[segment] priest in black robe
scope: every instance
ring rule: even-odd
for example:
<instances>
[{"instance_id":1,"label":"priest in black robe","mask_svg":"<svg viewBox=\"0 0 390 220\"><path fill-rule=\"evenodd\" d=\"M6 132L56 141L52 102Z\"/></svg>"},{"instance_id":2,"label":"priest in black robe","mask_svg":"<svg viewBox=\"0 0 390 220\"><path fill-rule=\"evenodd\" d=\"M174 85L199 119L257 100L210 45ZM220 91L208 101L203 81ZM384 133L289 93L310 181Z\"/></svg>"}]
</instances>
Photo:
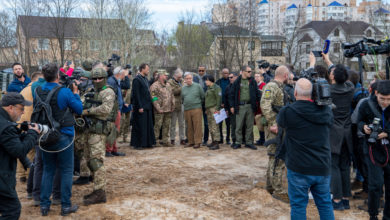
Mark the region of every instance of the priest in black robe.
<instances>
[{"instance_id":1,"label":"priest in black robe","mask_svg":"<svg viewBox=\"0 0 390 220\"><path fill-rule=\"evenodd\" d=\"M154 132L153 115L153 111L152 98L149 89L149 83L147 77L149 73L149 64L141 64L139 68L139 74L135 77L133 81L131 103L133 107L133 112L131 121L132 127L131 137L131 141L130 145L136 149L141 150L146 148L150 148L157 143L156 142Z\"/></svg>"}]
</instances>

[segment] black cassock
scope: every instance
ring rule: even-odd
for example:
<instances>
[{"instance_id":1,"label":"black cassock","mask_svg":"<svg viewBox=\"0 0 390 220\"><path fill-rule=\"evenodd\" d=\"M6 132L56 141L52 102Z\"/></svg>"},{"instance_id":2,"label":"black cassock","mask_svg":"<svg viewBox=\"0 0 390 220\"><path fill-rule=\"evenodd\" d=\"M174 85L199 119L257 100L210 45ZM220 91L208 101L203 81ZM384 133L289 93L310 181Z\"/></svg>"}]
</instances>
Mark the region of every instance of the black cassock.
<instances>
[{"instance_id":1,"label":"black cassock","mask_svg":"<svg viewBox=\"0 0 390 220\"><path fill-rule=\"evenodd\" d=\"M132 122L131 142L131 146L138 147L150 147L156 144L153 125L153 108L150 91L149 90L149 83L145 76L144 78L142 75L138 74L133 81L132 92L131 103L133 107ZM143 108L144 112L140 114L139 109Z\"/></svg>"}]
</instances>

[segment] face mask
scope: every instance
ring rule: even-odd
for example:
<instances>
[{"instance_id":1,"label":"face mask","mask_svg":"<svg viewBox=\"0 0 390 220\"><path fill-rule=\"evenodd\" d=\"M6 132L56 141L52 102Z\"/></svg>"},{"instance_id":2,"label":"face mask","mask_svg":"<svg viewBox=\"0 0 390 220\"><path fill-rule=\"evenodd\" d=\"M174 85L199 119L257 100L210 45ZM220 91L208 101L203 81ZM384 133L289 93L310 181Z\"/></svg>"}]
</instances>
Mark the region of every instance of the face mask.
<instances>
[{"instance_id":1,"label":"face mask","mask_svg":"<svg viewBox=\"0 0 390 220\"><path fill-rule=\"evenodd\" d=\"M99 90L105 86L106 84L106 79L105 79L100 82L95 82L94 80L93 84L95 89Z\"/></svg>"}]
</instances>

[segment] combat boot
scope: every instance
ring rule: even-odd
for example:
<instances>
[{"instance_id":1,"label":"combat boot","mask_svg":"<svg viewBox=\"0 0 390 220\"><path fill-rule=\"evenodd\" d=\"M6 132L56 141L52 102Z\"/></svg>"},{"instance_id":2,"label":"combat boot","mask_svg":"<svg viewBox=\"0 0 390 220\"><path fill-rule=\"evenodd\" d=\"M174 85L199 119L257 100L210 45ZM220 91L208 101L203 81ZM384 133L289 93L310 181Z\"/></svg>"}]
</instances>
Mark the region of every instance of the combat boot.
<instances>
[{"instance_id":1,"label":"combat boot","mask_svg":"<svg viewBox=\"0 0 390 220\"><path fill-rule=\"evenodd\" d=\"M212 143L214 144L210 147L208 148L211 150L215 150L219 149L219 142L216 141Z\"/></svg>"},{"instance_id":2,"label":"combat boot","mask_svg":"<svg viewBox=\"0 0 390 220\"><path fill-rule=\"evenodd\" d=\"M73 182L73 185L82 185L89 184L90 180L90 177L89 176L83 177L85 176L81 176Z\"/></svg>"},{"instance_id":3,"label":"combat boot","mask_svg":"<svg viewBox=\"0 0 390 220\"><path fill-rule=\"evenodd\" d=\"M285 203L289 203L289 198L287 193L283 193L277 194L274 193L272 196L272 197Z\"/></svg>"},{"instance_id":4,"label":"combat boot","mask_svg":"<svg viewBox=\"0 0 390 220\"><path fill-rule=\"evenodd\" d=\"M93 191L90 195L86 195L89 197L85 198L84 199L84 205L88 205L87 206L92 204L105 203L106 201L106 195L104 190L101 189Z\"/></svg>"}]
</instances>

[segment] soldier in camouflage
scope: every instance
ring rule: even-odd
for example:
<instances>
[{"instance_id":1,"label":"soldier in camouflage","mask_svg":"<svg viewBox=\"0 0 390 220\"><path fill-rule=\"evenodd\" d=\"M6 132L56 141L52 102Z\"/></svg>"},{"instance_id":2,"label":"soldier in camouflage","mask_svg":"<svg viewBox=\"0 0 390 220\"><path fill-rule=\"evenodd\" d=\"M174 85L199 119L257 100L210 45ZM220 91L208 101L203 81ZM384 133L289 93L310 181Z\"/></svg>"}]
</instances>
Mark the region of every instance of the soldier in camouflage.
<instances>
[{"instance_id":1,"label":"soldier in camouflage","mask_svg":"<svg viewBox=\"0 0 390 220\"><path fill-rule=\"evenodd\" d=\"M155 121L154 128L155 137L159 136L160 129L162 128L162 145L169 146L169 147L173 146L169 141L169 137L168 133L171 122L171 114L175 108L175 99L173 95L172 90L169 85L166 84L169 74L164 70L158 70L158 80L151 85L150 90L153 101ZM160 146L160 143L157 143L156 146Z\"/></svg>"},{"instance_id":2,"label":"soldier in camouflage","mask_svg":"<svg viewBox=\"0 0 390 220\"><path fill-rule=\"evenodd\" d=\"M209 128L209 130L211 134L212 139L212 143L206 146L211 150L215 150L219 149L219 144L221 136L220 137L219 129L217 125L214 117L214 113L217 112L218 114L221 108L222 95L222 91L221 89L218 85L214 83L215 81L214 77L211 75L207 75L204 77L207 88L207 90L205 96L205 104L206 112Z\"/></svg>"},{"instance_id":3,"label":"soldier in camouflage","mask_svg":"<svg viewBox=\"0 0 390 220\"><path fill-rule=\"evenodd\" d=\"M279 108L285 105L285 98L283 86L287 81L289 72L288 68L285 66L281 66L276 69L275 74L275 79L271 81L263 87L263 93L260 104L262 112L267 122L265 129L265 137L266 141L276 138L278 132L278 128L276 120ZM283 186L282 178L285 171L285 166L284 162L280 160L275 167L275 159L276 145L274 144L270 144L267 149L269 159L267 171L267 191L271 193L273 197L282 201L289 202L287 193Z\"/></svg>"},{"instance_id":4,"label":"soldier in camouflage","mask_svg":"<svg viewBox=\"0 0 390 220\"><path fill-rule=\"evenodd\" d=\"M104 165L106 136L108 136L111 130L112 122L115 118L118 109L117 108L116 95L113 89L107 85L107 72L102 68L97 68L92 70L91 76L93 81L95 92L93 100L95 101L83 111L83 115L88 117L91 119L92 123L88 130L88 137L85 155L88 162L88 166L93 174L94 191L91 194L84 196L84 204L87 205L106 202L105 186L106 182L105 175L105 169Z\"/></svg>"}]
</instances>

